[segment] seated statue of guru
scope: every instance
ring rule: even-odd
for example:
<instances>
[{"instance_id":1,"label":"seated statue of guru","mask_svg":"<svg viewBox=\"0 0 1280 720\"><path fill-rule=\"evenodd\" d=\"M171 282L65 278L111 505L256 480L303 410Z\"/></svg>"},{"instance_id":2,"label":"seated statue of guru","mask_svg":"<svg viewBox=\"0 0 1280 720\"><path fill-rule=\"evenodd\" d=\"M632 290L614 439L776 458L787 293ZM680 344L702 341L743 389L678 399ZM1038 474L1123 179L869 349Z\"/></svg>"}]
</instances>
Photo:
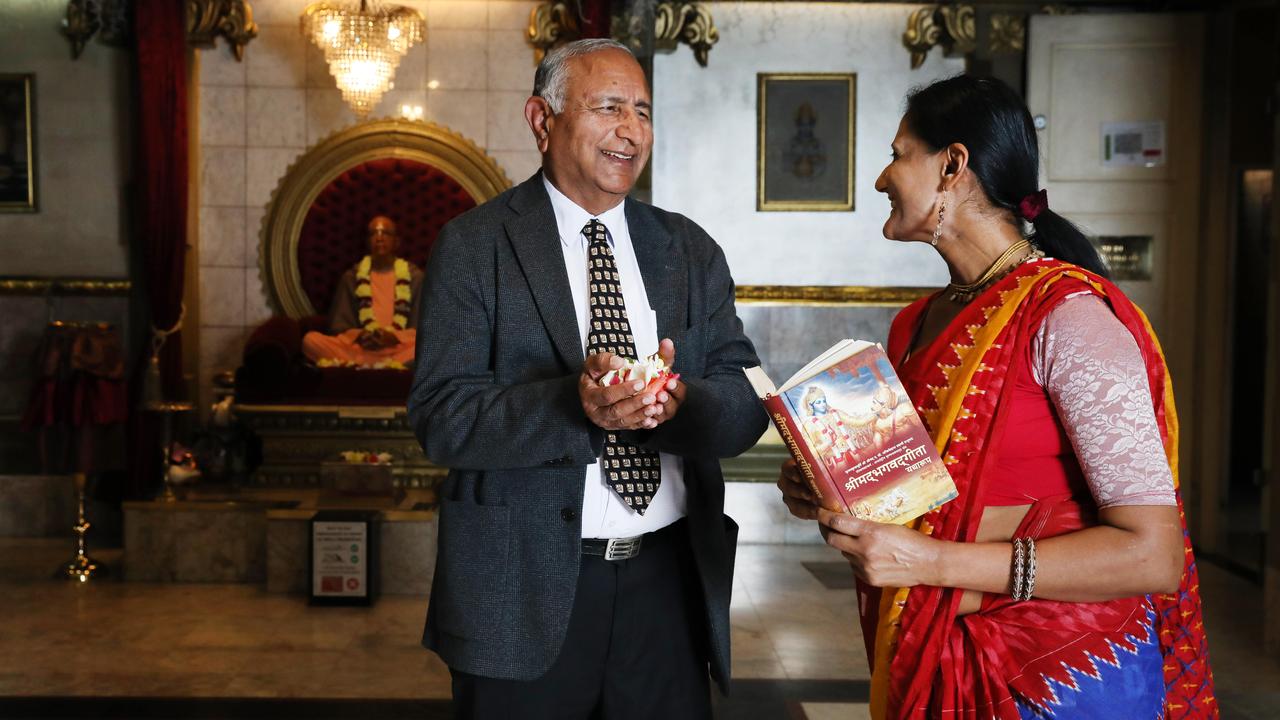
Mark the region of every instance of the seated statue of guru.
<instances>
[{"instance_id":1,"label":"seated statue of guru","mask_svg":"<svg viewBox=\"0 0 1280 720\"><path fill-rule=\"evenodd\" d=\"M416 300L424 274L409 261L397 256L398 238L394 221L384 216L375 216L368 225L368 254L342 276L335 291L329 314L329 333L309 332L303 337L303 351L307 358L321 367L336 366L379 368L404 368L413 362L418 312Z\"/></svg>"}]
</instances>

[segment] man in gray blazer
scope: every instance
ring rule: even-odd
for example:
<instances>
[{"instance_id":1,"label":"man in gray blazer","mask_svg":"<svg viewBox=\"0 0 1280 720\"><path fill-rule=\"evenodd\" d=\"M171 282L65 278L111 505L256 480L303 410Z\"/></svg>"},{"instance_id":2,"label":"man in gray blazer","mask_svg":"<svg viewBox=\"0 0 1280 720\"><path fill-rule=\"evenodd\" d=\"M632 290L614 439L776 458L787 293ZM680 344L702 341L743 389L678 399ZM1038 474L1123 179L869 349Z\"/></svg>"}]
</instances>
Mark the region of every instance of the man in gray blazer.
<instances>
[{"instance_id":1,"label":"man in gray blazer","mask_svg":"<svg viewBox=\"0 0 1280 720\"><path fill-rule=\"evenodd\" d=\"M556 48L540 63L525 114L544 162L541 173L446 225L434 245L423 286L414 384L407 409L426 456L451 470L440 490L438 557L423 641L452 669L455 713L466 718L709 718L708 672L726 691L729 674L729 609L737 526L723 513L724 485L718 460L745 452L762 434L767 418L741 370L759 362L735 312L734 287L721 248L693 221L626 198L648 159L653 139L648 88L640 66L623 45L592 39ZM624 361L657 352L681 375L657 388L629 382L603 388L599 379Z\"/></svg>"}]
</instances>

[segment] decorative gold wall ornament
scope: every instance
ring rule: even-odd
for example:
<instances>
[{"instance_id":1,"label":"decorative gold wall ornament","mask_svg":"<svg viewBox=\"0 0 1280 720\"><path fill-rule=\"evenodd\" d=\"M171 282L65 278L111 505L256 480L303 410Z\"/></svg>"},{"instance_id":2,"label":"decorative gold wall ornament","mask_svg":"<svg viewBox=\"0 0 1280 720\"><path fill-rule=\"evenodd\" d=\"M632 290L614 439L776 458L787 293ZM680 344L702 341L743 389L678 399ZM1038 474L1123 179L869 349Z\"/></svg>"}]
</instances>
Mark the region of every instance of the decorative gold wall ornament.
<instances>
[{"instance_id":1,"label":"decorative gold wall ornament","mask_svg":"<svg viewBox=\"0 0 1280 720\"><path fill-rule=\"evenodd\" d=\"M72 47L73 59L78 59L83 51L86 42L99 30L100 25L96 5L90 0L68 0L65 16L61 23L63 34L70 40Z\"/></svg>"},{"instance_id":2,"label":"decorative gold wall ornament","mask_svg":"<svg viewBox=\"0 0 1280 720\"><path fill-rule=\"evenodd\" d=\"M768 285L739 285L736 289L736 301L740 304L826 306L903 306L937 291L935 287L879 287L857 286L790 286Z\"/></svg>"},{"instance_id":3,"label":"decorative gold wall ornament","mask_svg":"<svg viewBox=\"0 0 1280 720\"><path fill-rule=\"evenodd\" d=\"M264 285L276 310L296 319L317 313L303 289L297 258L298 244L303 224L315 198L337 177L353 167L375 159L396 158L427 164L443 172L459 184L479 205L511 186L511 182L497 163L470 140L442 126L399 119L378 119L359 124L340 131L321 141L295 160L281 178L269 201L260 234L260 270Z\"/></svg>"},{"instance_id":4,"label":"decorative gold wall ornament","mask_svg":"<svg viewBox=\"0 0 1280 720\"><path fill-rule=\"evenodd\" d=\"M1014 54L1021 53L1025 50L1026 27L1026 17L1022 15L996 12L990 16L990 28L989 51L993 54Z\"/></svg>"},{"instance_id":5,"label":"decorative gold wall ornament","mask_svg":"<svg viewBox=\"0 0 1280 720\"><path fill-rule=\"evenodd\" d=\"M546 52L558 44L579 38L580 34L575 13L565 1L544 2L535 7L530 13L529 25L526 32L527 41L535 48L535 61L540 63Z\"/></svg>"},{"instance_id":6,"label":"decorative gold wall ornament","mask_svg":"<svg viewBox=\"0 0 1280 720\"><path fill-rule=\"evenodd\" d=\"M657 2L654 8L654 49L666 52L674 51L681 42L690 46L698 63L706 68L710 51L720 38L708 6L703 2ZM576 12L571 4L563 0L549 0L540 4L531 11L526 37L535 50L535 61L540 62L547 51L561 44L579 39L581 34ZM614 15L613 38L635 49L639 27L620 27L619 15ZM624 15L634 23L639 22L637 15ZM642 41L637 47L645 47Z\"/></svg>"},{"instance_id":7,"label":"decorative gold wall ornament","mask_svg":"<svg viewBox=\"0 0 1280 720\"><path fill-rule=\"evenodd\" d=\"M302 32L323 51L325 59L344 99L359 119L366 119L384 93L392 87L395 73L400 61L414 44L423 40L426 25L418 12L407 7L385 5L379 0L360 0L358 6L321 2L307 6L301 18Z\"/></svg>"},{"instance_id":8,"label":"decorative gold wall ornament","mask_svg":"<svg viewBox=\"0 0 1280 720\"><path fill-rule=\"evenodd\" d=\"M0 296L9 295L69 295L120 296L127 295L131 288L131 282L126 279L59 278L12 277L0 277Z\"/></svg>"},{"instance_id":9,"label":"decorative gold wall ornament","mask_svg":"<svg viewBox=\"0 0 1280 720\"><path fill-rule=\"evenodd\" d=\"M212 47L219 36L224 37L237 61L243 60L245 46L258 35L259 28L253 20L253 12L248 0L186 0L187 39L189 44L202 47Z\"/></svg>"},{"instance_id":10,"label":"decorative gold wall ornament","mask_svg":"<svg viewBox=\"0 0 1280 720\"><path fill-rule=\"evenodd\" d=\"M911 52L911 68L915 69L921 66L932 47L942 46L947 57L963 56L973 52L976 47L976 14L972 5L954 3L946 5L936 5L915 10L909 17L906 30L903 35L903 44Z\"/></svg>"},{"instance_id":11,"label":"decorative gold wall ornament","mask_svg":"<svg viewBox=\"0 0 1280 720\"><path fill-rule=\"evenodd\" d=\"M655 9L655 37L654 46L656 50L674 51L681 41L690 46L699 65L706 68L710 49L719 41L719 34L708 7L702 3L662 2Z\"/></svg>"}]
</instances>

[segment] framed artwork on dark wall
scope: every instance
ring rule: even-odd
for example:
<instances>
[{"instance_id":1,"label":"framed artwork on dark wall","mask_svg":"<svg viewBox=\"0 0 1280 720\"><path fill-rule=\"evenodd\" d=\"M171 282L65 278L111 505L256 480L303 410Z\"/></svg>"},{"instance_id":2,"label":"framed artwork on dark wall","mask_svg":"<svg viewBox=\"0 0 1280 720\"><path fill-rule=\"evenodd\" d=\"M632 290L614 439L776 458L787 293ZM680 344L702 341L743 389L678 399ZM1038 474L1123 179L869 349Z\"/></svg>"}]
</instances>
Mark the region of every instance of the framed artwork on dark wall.
<instances>
[{"instance_id":1,"label":"framed artwork on dark wall","mask_svg":"<svg viewBox=\"0 0 1280 720\"><path fill-rule=\"evenodd\" d=\"M856 73L758 73L757 211L850 211L854 209L854 160L856 104Z\"/></svg>"},{"instance_id":2,"label":"framed artwork on dark wall","mask_svg":"<svg viewBox=\"0 0 1280 720\"><path fill-rule=\"evenodd\" d=\"M35 175L36 167L34 116L34 74L0 74L0 212L35 212L37 208Z\"/></svg>"}]
</instances>

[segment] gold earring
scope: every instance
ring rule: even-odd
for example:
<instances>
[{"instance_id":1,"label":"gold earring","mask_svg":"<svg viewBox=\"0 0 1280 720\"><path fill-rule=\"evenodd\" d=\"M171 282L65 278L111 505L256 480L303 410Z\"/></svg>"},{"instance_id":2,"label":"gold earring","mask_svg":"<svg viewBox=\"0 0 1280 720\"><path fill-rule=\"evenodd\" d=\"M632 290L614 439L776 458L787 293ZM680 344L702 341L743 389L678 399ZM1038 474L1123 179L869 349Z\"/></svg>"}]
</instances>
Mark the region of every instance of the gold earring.
<instances>
[{"instance_id":1,"label":"gold earring","mask_svg":"<svg viewBox=\"0 0 1280 720\"><path fill-rule=\"evenodd\" d=\"M938 220L932 236L931 245L935 247L938 245L942 230L946 207L947 195L947 191L943 191L938 213Z\"/></svg>"}]
</instances>

